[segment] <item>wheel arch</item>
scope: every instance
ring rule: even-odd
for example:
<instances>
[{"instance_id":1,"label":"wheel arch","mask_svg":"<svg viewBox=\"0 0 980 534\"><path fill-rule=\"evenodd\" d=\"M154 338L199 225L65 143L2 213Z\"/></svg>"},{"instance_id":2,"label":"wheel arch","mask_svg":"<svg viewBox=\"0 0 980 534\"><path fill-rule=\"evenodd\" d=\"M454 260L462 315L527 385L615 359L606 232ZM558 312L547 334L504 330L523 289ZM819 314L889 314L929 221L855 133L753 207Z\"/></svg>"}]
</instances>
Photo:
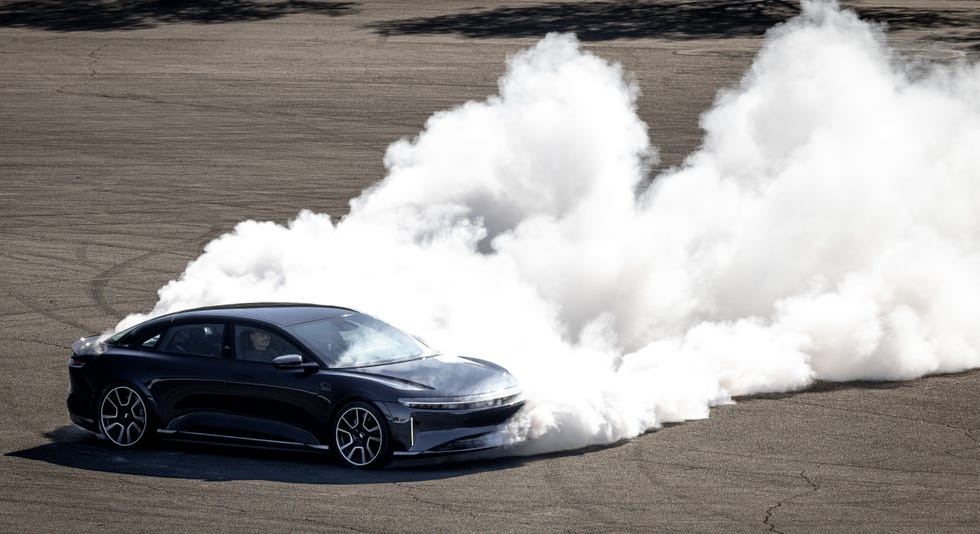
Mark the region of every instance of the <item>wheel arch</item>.
<instances>
[{"instance_id":1,"label":"wheel arch","mask_svg":"<svg viewBox=\"0 0 980 534\"><path fill-rule=\"evenodd\" d=\"M160 420L156 405L156 401L147 385L138 380L127 377L122 377L114 376L102 381L96 395L94 397L94 414L98 417L102 401L107 392L116 387L121 386L125 386L130 387L138 392L144 399L148 419L152 419L154 426L158 428L160 424Z\"/></svg>"}]
</instances>

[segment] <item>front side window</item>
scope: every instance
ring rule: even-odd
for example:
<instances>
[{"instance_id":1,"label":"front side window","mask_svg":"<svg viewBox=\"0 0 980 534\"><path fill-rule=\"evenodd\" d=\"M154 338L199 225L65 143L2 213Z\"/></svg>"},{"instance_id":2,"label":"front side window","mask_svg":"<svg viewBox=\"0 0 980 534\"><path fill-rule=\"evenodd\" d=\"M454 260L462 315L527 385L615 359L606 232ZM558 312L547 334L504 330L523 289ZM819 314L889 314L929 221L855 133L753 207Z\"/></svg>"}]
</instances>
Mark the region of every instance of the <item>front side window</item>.
<instances>
[{"instance_id":1,"label":"front side window","mask_svg":"<svg viewBox=\"0 0 980 534\"><path fill-rule=\"evenodd\" d=\"M271 362L276 357L289 354L302 354L295 346L278 335L265 329L242 325L235 325L236 358L240 360L263 362Z\"/></svg>"},{"instance_id":2,"label":"front side window","mask_svg":"<svg viewBox=\"0 0 980 534\"><path fill-rule=\"evenodd\" d=\"M220 357L222 353L224 325L218 324L191 324L174 326L167 330L154 345L158 350L169 353L202 356Z\"/></svg>"}]
</instances>

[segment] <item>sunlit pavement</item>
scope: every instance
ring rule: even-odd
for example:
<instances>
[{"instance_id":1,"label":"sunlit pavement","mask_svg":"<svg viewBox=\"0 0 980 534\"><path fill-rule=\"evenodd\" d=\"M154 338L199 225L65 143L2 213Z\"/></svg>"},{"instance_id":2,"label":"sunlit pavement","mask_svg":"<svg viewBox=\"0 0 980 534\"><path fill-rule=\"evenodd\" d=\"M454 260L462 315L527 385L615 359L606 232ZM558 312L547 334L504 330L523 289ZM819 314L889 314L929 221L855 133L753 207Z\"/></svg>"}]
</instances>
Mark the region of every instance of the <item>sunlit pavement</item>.
<instances>
[{"instance_id":1,"label":"sunlit pavement","mask_svg":"<svg viewBox=\"0 0 980 534\"><path fill-rule=\"evenodd\" d=\"M974 531L980 520L980 374L974 372L892 384L821 385L810 392L750 399L713 410L711 418L661 429L617 446L541 457L395 464L385 472L351 472L320 458L171 445L155 450L118 453L70 427L64 409L68 345L73 338L107 329L128 313L147 310L157 301L156 289L177 276L207 242L248 218L287 221L301 208L343 216L349 199L383 176L382 155L391 141L418 133L431 113L494 93L504 60L548 30L577 30L587 49L623 64L644 91L638 107L666 166L678 164L700 141L697 119L719 90L736 82L748 66L766 28L794 13L790 4L639 2L632 11L590 1L560 6L407 2L77 2L41 0L0 3L0 347L0 429L0 525L4 531L92 531L119 528L135 531L583 531ZM864 14L889 22L892 44L932 59L976 58L980 49L978 12L971 2L856 2Z\"/></svg>"}]
</instances>

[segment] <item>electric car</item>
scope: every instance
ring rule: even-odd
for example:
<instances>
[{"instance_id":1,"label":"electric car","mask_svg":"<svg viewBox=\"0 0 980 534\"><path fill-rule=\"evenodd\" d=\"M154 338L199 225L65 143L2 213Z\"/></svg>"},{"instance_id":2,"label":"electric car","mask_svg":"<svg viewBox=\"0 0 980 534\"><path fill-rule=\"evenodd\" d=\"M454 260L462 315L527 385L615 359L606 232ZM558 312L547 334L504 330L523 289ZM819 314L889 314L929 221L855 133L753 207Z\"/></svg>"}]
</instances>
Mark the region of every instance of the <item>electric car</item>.
<instances>
[{"instance_id":1,"label":"electric car","mask_svg":"<svg viewBox=\"0 0 980 534\"><path fill-rule=\"evenodd\" d=\"M68 411L72 422L103 437L115 447L132 448L162 438L279 448L300 448L330 451L343 463L354 468L382 467L391 457L475 451L500 445L499 431L524 403L518 382L504 368L483 359L438 354L417 339L374 317L348 308L305 304L262 303L219 306L188 310L157 317L111 335L85 337L73 343L69 364Z\"/></svg>"}]
</instances>

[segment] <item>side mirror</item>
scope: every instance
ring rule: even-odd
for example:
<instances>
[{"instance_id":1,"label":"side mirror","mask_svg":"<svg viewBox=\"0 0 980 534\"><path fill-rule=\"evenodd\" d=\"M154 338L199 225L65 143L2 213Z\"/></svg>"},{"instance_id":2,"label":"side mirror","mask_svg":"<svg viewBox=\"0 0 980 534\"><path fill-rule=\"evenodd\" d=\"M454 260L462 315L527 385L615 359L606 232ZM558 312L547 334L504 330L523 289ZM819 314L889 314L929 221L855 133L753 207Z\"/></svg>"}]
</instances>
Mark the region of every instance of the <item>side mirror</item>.
<instances>
[{"instance_id":1,"label":"side mirror","mask_svg":"<svg viewBox=\"0 0 980 534\"><path fill-rule=\"evenodd\" d=\"M303 363L302 356L295 354L287 354L274 358L272 362L277 369L282 370L286 370L299 369L303 367Z\"/></svg>"}]
</instances>

